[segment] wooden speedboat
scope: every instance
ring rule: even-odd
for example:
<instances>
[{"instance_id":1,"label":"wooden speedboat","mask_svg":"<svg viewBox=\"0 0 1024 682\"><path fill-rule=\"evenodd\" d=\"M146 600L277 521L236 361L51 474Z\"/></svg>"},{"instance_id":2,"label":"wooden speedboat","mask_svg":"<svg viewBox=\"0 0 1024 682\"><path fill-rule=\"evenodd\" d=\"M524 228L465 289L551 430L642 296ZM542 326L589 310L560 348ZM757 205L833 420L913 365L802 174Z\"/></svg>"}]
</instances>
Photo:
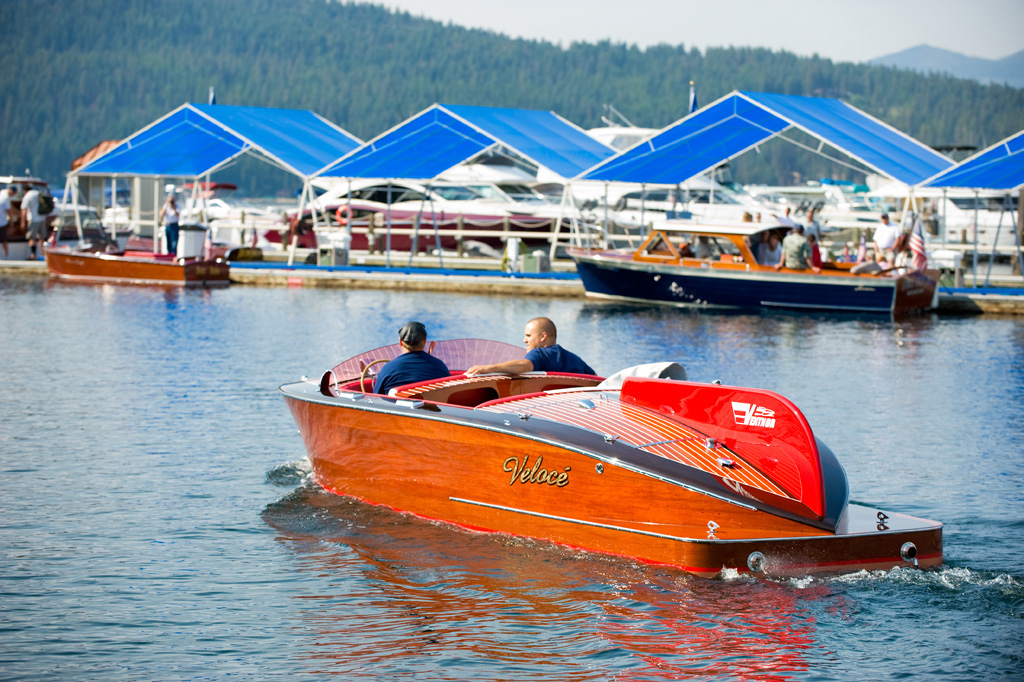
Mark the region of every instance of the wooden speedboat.
<instances>
[{"instance_id":1,"label":"wooden speedboat","mask_svg":"<svg viewBox=\"0 0 1024 682\"><path fill-rule=\"evenodd\" d=\"M52 277L77 281L168 285L172 286L199 287L225 286L229 284L230 265L227 261L198 258L180 259L171 254L158 254L142 251L118 251L110 252L76 249L68 247L45 247L44 251L49 272Z\"/></svg>"},{"instance_id":2,"label":"wooden speedboat","mask_svg":"<svg viewBox=\"0 0 1024 682\"><path fill-rule=\"evenodd\" d=\"M390 397L372 393L374 364L399 355L398 345L376 349L345 361L315 380L286 384L280 388L303 437L317 483L330 491L475 530L509 533L671 565L708 578L728 570L783 575L942 564L942 524L849 503L846 473L832 452L814 436L804 416L788 399L768 391L654 378L627 377L622 382L581 375L542 373L466 377L462 372L471 365L522 358L520 347L476 340L437 341L430 352L447 363L451 377L398 387Z\"/></svg>"},{"instance_id":3,"label":"wooden speedboat","mask_svg":"<svg viewBox=\"0 0 1024 682\"><path fill-rule=\"evenodd\" d=\"M785 233L786 227L748 223L727 226L715 226L686 223L672 228L656 229L636 248L608 250L576 249L570 251L588 296L602 298L682 306L708 306L738 308L769 308L886 313L897 316L918 310L934 308L937 302L938 271L916 271L904 268L860 272L854 263L824 262L820 274L809 270L776 269L771 265L759 263L752 246L766 239L769 232ZM703 239L707 255L696 257L692 246Z\"/></svg>"}]
</instances>

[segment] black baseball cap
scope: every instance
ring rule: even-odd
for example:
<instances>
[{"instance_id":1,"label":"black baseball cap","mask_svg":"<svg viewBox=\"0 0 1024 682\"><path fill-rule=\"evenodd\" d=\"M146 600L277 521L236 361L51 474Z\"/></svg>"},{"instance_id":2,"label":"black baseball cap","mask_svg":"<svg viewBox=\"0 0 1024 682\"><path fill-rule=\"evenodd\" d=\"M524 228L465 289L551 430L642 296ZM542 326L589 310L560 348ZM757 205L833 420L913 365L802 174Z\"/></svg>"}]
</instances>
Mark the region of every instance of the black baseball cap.
<instances>
[{"instance_id":1,"label":"black baseball cap","mask_svg":"<svg viewBox=\"0 0 1024 682\"><path fill-rule=\"evenodd\" d=\"M427 333L424 325L417 321L408 321L399 331L399 339L409 345L414 346L423 343L427 337Z\"/></svg>"}]
</instances>

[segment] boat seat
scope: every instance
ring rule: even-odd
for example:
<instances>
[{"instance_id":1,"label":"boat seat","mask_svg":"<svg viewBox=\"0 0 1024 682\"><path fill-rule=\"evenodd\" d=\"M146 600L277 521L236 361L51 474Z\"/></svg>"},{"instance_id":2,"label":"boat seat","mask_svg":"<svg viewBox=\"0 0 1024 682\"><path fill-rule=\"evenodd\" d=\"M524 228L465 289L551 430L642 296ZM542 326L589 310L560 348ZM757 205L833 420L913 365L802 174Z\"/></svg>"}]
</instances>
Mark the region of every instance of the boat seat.
<instances>
[{"instance_id":1,"label":"boat seat","mask_svg":"<svg viewBox=\"0 0 1024 682\"><path fill-rule=\"evenodd\" d=\"M495 374L467 377L461 374L445 379L430 380L400 387L394 393L395 398L413 398L470 407L510 397L567 388L590 387L600 382L600 378L587 375L530 373L521 375L505 375Z\"/></svg>"},{"instance_id":2,"label":"boat seat","mask_svg":"<svg viewBox=\"0 0 1024 682\"><path fill-rule=\"evenodd\" d=\"M511 377L503 375L491 375L467 377L460 374L449 378L429 380L399 387L394 393L394 397L406 399L413 398L470 407L490 400L509 395L511 381Z\"/></svg>"}]
</instances>

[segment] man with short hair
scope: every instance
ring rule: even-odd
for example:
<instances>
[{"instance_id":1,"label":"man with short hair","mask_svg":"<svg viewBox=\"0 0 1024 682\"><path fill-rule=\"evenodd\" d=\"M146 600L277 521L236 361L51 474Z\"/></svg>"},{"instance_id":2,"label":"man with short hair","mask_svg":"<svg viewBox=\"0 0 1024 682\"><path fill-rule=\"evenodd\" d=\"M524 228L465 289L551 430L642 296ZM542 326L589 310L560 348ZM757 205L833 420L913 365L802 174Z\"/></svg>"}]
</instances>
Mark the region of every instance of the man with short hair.
<instances>
[{"instance_id":1,"label":"man with short hair","mask_svg":"<svg viewBox=\"0 0 1024 682\"><path fill-rule=\"evenodd\" d=\"M815 241L820 242L821 238L821 226L815 218L815 213L814 208L809 208L806 215L807 222L805 226L805 234L808 238L813 234L815 238Z\"/></svg>"},{"instance_id":2,"label":"man with short hair","mask_svg":"<svg viewBox=\"0 0 1024 682\"><path fill-rule=\"evenodd\" d=\"M374 393L386 395L391 388L427 380L443 378L450 376L450 372L444 362L423 350L427 339L427 333L424 325L417 321L409 321L399 331L399 342L402 348L402 354L386 363L374 381Z\"/></svg>"},{"instance_id":3,"label":"man with short hair","mask_svg":"<svg viewBox=\"0 0 1024 682\"><path fill-rule=\"evenodd\" d=\"M798 223L784 239L782 243L782 260L773 267L778 270L784 267L788 269L799 270L810 269L817 274L822 269L813 264L808 240L804 236L804 228Z\"/></svg>"},{"instance_id":4,"label":"man with short hair","mask_svg":"<svg viewBox=\"0 0 1024 682\"><path fill-rule=\"evenodd\" d=\"M524 342L527 352L523 360L513 360L492 365L479 365L471 367L464 373L468 376L492 373L517 374L534 371L559 372L592 375L596 375L595 371L578 356L557 344L557 331L553 322L544 316L529 320L524 331Z\"/></svg>"},{"instance_id":5,"label":"man with short hair","mask_svg":"<svg viewBox=\"0 0 1024 682\"><path fill-rule=\"evenodd\" d=\"M36 243L41 247L45 238L45 216L39 213L39 192L35 187L31 187L23 196L21 204L22 224L25 226L28 246L30 251L30 259L38 260Z\"/></svg>"},{"instance_id":6,"label":"man with short hair","mask_svg":"<svg viewBox=\"0 0 1024 682\"><path fill-rule=\"evenodd\" d=\"M882 224L876 228L872 238L875 249L875 256L876 260L880 260L884 259L891 262L895 259L895 254L894 250L898 239L900 235L900 226L890 224L888 213L883 213L880 218Z\"/></svg>"}]
</instances>

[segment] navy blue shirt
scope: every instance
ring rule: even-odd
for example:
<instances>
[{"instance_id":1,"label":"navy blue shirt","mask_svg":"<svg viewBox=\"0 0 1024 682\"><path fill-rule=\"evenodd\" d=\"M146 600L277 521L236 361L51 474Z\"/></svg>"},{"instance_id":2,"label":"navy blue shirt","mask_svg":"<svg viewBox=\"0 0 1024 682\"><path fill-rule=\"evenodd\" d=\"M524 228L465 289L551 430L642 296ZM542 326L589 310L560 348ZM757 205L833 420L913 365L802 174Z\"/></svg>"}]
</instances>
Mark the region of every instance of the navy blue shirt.
<instances>
[{"instance_id":1,"label":"navy blue shirt","mask_svg":"<svg viewBox=\"0 0 1024 682\"><path fill-rule=\"evenodd\" d=\"M402 354L385 364L379 375L375 379L374 392L380 394L386 394L391 388L417 382L447 377L451 375L443 361L423 351L410 351Z\"/></svg>"},{"instance_id":2,"label":"navy blue shirt","mask_svg":"<svg viewBox=\"0 0 1024 682\"><path fill-rule=\"evenodd\" d=\"M534 371L561 372L591 375L596 375L595 371L578 356L556 344L551 346L530 350L524 358L532 363Z\"/></svg>"}]
</instances>

